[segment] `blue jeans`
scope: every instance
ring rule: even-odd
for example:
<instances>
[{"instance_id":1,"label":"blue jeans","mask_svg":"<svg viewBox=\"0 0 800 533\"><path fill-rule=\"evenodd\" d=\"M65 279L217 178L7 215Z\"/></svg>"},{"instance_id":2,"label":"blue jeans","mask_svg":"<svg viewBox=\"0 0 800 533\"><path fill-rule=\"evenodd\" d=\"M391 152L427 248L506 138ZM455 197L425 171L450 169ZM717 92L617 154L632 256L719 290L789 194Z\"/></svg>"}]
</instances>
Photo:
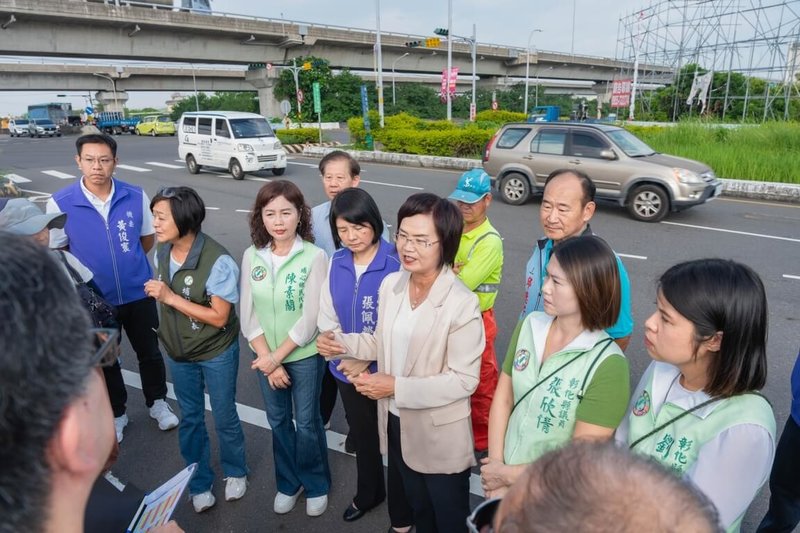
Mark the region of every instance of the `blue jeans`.
<instances>
[{"instance_id":1,"label":"blue jeans","mask_svg":"<svg viewBox=\"0 0 800 533\"><path fill-rule=\"evenodd\" d=\"M237 377L239 362L239 344L238 339L217 357L207 361L181 362L167 358L181 415L179 430L179 441L181 453L187 464L198 463L197 469L189 485L190 494L195 495L210 490L214 479L214 474L211 468L209 439L205 424L205 411L204 388L208 389L220 451L222 469L225 477L242 477L248 474L245 458L244 436L235 403Z\"/></svg>"},{"instance_id":2,"label":"blue jeans","mask_svg":"<svg viewBox=\"0 0 800 533\"><path fill-rule=\"evenodd\" d=\"M262 373L257 373L266 408L267 419L272 429L274 459L278 492L288 495L294 495L302 485L308 498L326 495L329 491L331 481L327 455L327 444L320 411L321 386L325 362L323 358L316 354L298 361L282 364L290 376L291 384L288 388L272 390ZM293 425L293 403L295 423Z\"/></svg>"}]
</instances>

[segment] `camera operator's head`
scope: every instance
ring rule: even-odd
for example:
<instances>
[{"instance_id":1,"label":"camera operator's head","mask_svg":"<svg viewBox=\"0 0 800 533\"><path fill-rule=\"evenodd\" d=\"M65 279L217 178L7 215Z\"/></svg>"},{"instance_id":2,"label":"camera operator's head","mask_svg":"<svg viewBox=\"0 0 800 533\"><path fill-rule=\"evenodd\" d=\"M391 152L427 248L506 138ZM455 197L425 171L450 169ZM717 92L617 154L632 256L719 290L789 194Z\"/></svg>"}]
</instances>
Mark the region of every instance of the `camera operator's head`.
<instances>
[{"instance_id":1,"label":"camera operator's head","mask_svg":"<svg viewBox=\"0 0 800 533\"><path fill-rule=\"evenodd\" d=\"M90 330L90 320L71 282L47 249L24 237L0 231L0 532L44 532L82 529L84 508L92 485L106 463L115 441L113 418L102 374L97 367L116 348L115 331L100 333Z\"/></svg>"}]
</instances>

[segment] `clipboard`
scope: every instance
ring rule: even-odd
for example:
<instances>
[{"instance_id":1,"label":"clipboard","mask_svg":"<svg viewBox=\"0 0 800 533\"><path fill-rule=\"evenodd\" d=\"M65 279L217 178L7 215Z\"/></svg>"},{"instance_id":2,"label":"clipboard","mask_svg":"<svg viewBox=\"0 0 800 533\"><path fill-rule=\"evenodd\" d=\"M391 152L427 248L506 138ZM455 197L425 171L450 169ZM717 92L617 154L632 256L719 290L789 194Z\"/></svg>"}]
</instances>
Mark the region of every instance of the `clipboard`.
<instances>
[{"instance_id":1,"label":"clipboard","mask_svg":"<svg viewBox=\"0 0 800 533\"><path fill-rule=\"evenodd\" d=\"M164 524L169 521L180 499L197 467L197 463L193 463L178 473L169 480L143 498L125 533L146 533L152 528Z\"/></svg>"}]
</instances>

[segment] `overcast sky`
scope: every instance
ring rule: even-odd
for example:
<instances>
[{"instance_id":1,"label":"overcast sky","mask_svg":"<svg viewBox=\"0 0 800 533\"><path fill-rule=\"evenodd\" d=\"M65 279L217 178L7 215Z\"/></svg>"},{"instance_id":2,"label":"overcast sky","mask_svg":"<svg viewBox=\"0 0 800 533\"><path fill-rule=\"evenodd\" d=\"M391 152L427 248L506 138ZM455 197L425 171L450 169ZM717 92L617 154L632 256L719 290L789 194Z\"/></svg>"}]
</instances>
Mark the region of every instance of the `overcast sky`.
<instances>
[{"instance_id":1,"label":"overcast sky","mask_svg":"<svg viewBox=\"0 0 800 533\"><path fill-rule=\"evenodd\" d=\"M542 50L570 52L573 46L573 4L575 9L574 53L611 57L615 54L619 18L645 6L645 0L567 0L555 1L493 0L453 0L453 34L468 35L477 24L477 41L526 48L531 29L538 28L544 31L534 34L533 45ZM303 21L311 23L373 29L376 25L376 2L367 0L277 0L256 2L252 0L210 0L213 11L243 14L269 18ZM430 36L434 27L447 27L447 0L381 0L381 31ZM27 111L27 105L52 101L70 101L76 109L84 106L84 99L79 96L58 99L55 93L39 92L27 93L0 92L0 116L19 115ZM132 92L127 104L129 108L153 107L162 108L169 94L158 92ZM181 5L181 0L175 0L175 5Z\"/></svg>"}]
</instances>

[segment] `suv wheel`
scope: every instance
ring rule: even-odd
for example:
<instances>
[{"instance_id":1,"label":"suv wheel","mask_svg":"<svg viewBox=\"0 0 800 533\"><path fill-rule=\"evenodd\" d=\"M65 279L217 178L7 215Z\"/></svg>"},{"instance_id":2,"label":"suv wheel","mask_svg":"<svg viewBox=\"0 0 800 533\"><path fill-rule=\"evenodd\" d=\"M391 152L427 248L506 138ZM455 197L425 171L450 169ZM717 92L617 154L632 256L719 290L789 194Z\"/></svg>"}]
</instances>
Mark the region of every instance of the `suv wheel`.
<instances>
[{"instance_id":1,"label":"suv wheel","mask_svg":"<svg viewBox=\"0 0 800 533\"><path fill-rule=\"evenodd\" d=\"M530 185L527 179L524 175L517 173L509 173L501 179L500 186L500 194L503 201L512 205L522 205L527 201L530 195Z\"/></svg>"},{"instance_id":2,"label":"suv wheel","mask_svg":"<svg viewBox=\"0 0 800 533\"><path fill-rule=\"evenodd\" d=\"M634 219L647 222L657 222L664 218L669 210L669 198L666 192L660 186L647 184L636 187L630 195L630 200L627 205L629 213Z\"/></svg>"},{"instance_id":3,"label":"suv wheel","mask_svg":"<svg viewBox=\"0 0 800 533\"><path fill-rule=\"evenodd\" d=\"M229 166L229 170L232 176L236 180L243 180L245 173L242 168L240 162L236 159L232 159Z\"/></svg>"}]
</instances>

